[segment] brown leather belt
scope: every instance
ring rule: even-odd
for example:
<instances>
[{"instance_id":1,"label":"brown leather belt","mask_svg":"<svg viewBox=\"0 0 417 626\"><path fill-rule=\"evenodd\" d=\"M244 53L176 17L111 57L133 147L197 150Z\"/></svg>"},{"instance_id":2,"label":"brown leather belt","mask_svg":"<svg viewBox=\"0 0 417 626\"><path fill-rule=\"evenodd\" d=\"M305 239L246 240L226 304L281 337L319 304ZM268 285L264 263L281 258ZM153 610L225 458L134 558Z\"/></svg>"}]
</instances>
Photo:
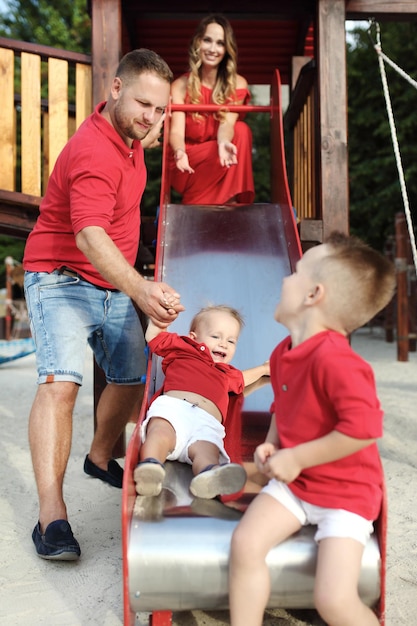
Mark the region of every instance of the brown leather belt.
<instances>
[{"instance_id":1,"label":"brown leather belt","mask_svg":"<svg viewBox=\"0 0 417 626\"><path fill-rule=\"evenodd\" d=\"M63 275L73 277L88 283L98 289L106 291L115 292L120 291L114 288L108 288L96 285L87 280L82 276L75 271L65 266L63 266L55 270L61 275Z\"/></svg>"},{"instance_id":2,"label":"brown leather belt","mask_svg":"<svg viewBox=\"0 0 417 626\"><path fill-rule=\"evenodd\" d=\"M57 270L59 274L60 274L72 277L77 278L84 280L83 277L76 272L66 267L62 267Z\"/></svg>"}]
</instances>

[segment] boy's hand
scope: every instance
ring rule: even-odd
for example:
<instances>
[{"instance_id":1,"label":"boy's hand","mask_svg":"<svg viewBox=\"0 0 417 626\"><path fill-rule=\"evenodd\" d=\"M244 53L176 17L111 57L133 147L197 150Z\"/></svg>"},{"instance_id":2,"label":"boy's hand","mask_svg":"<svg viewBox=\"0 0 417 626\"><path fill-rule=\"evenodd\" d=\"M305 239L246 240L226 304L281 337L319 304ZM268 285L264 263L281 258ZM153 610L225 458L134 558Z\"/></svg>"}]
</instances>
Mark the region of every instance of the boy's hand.
<instances>
[{"instance_id":1,"label":"boy's hand","mask_svg":"<svg viewBox=\"0 0 417 626\"><path fill-rule=\"evenodd\" d=\"M264 474L266 474L266 465L269 459L273 454L277 452L276 446L269 442L264 442L258 446L255 450L254 457L254 461L256 466L258 470Z\"/></svg>"},{"instance_id":2,"label":"boy's hand","mask_svg":"<svg viewBox=\"0 0 417 626\"><path fill-rule=\"evenodd\" d=\"M264 468L263 472L270 478L274 478L286 484L293 482L303 469L297 461L296 456L292 448L287 448L285 449L281 449L277 451L268 458L264 464Z\"/></svg>"},{"instance_id":3,"label":"boy's hand","mask_svg":"<svg viewBox=\"0 0 417 626\"><path fill-rule=\"evenodd\" d=\"M177 314L177 308L180 303L180 298L179 294L165 291L164 290L162 304L166 310ZM183 307L180 308L183 310Z\"/></svg>"}]
</instances>

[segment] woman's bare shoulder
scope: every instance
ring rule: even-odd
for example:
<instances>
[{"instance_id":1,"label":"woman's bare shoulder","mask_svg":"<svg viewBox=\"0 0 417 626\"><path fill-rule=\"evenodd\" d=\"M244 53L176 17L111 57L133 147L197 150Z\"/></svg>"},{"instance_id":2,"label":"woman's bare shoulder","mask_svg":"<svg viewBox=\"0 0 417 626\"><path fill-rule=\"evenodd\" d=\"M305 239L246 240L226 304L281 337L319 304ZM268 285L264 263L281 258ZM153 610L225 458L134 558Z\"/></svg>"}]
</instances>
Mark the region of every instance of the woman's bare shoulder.
<instances>
[{"instance_id":1,"label":"woman's bare shoulder","mask_svg":"<svg viewBox=\"0 0 417 626\"><path fill-rule=\"evenodd\" d=\"M243 76L238 74L236 78L236 88L239 89L248 89L248 85L247 81Z\"/></svg>"},{"instance_id":2,"label":"woman's bare shoulder","mask_svg":"<svg viewBox=\"0 0 417 626\"><path fill-rule=\"evenodd\" d=\"M188 76L185 74L178 78L172 83L171 88L171 93L174 103L184 102L187 89Z\"/></svg>"}]
</instances>

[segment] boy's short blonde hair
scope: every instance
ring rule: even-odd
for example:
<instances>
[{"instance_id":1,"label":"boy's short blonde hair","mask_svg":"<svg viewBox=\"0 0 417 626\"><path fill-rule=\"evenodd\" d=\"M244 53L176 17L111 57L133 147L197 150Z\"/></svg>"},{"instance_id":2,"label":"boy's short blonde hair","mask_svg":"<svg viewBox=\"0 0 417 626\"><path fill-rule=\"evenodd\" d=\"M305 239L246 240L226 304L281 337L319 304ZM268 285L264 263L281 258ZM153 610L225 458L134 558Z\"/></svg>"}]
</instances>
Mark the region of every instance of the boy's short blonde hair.
<instances>
[{"instance_id":1,"label":"boy's short blonde hair","mask_svg":"<svg viewBox=\"0 0 417 626\"><path fill-rule=\"evenodd\" d=\"M244 325L244 321L243 318L237 309L229 306L220 304L221 305L210 305L201 309L193 318L190 325L190 332L194 332L198 326L200 322L204 319L206 315L215 312L223 312L228 314L235 319L238 323L241 331Z\"/></svg>"},{"instance_id":2,"label":"boy's short blonde hair","mask_svg":"<svg viewBox=\"0 0 417 626\"><path fill-rule=\"evenodd\" d=\"M327 287L326 300L330 307L331 313L335 315L348 333L364 325L389 303L395 293L396 278L394 265L380 253L373 249L356 237L350 237L338 232L334 232L324 241L330 252L319 261L315 278Z\"/></svg>"}]
</instances>

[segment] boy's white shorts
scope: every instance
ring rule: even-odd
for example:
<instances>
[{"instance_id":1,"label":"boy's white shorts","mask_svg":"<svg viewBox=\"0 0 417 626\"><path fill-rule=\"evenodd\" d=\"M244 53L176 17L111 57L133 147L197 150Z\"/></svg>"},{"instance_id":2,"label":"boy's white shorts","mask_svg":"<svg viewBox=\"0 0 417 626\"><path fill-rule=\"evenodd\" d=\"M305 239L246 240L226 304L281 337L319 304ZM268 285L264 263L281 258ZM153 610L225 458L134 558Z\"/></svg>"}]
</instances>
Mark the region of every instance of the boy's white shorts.
<instances>
[{"instance_id":1,"label":"boy's white shorts","mask_svg":"<svg viewBox=\"0 0 417 626\"><path fill-rule=\"evenodd\" d=\"M304 501L295 496L286 484L272 478L267 485L262 489L261 493L265 493L271 496L291 512L300 522L304 526L309 524L318 526L314 539L317 543L322 539L333 537L344 537L353 538L365 546L373 530L373 523L359 515L343 509L338 509L324 508Z\"/></svg>"},{"instance_id":2,"label":"boy's white shorts","mask_svg":"<svg viewBox=\"0 0 417 626\"><path fill-rule=\"evenodd\" d=\"M230 459L225 450L223 442L225 435L224 426L214 417L204 410L188 401L165 395L161 395L154 400L147 411L146 417L141 426L141 441L145 442L147 425L153 417L161 417L170 423L176 432L176 445L174 450L168 455L167 460L175 460L191 464L191 460L188 455L188 447L198 440L208 441L216 445L219 450L219 463L228 463Z\"/></svg>"}]
</instances>

